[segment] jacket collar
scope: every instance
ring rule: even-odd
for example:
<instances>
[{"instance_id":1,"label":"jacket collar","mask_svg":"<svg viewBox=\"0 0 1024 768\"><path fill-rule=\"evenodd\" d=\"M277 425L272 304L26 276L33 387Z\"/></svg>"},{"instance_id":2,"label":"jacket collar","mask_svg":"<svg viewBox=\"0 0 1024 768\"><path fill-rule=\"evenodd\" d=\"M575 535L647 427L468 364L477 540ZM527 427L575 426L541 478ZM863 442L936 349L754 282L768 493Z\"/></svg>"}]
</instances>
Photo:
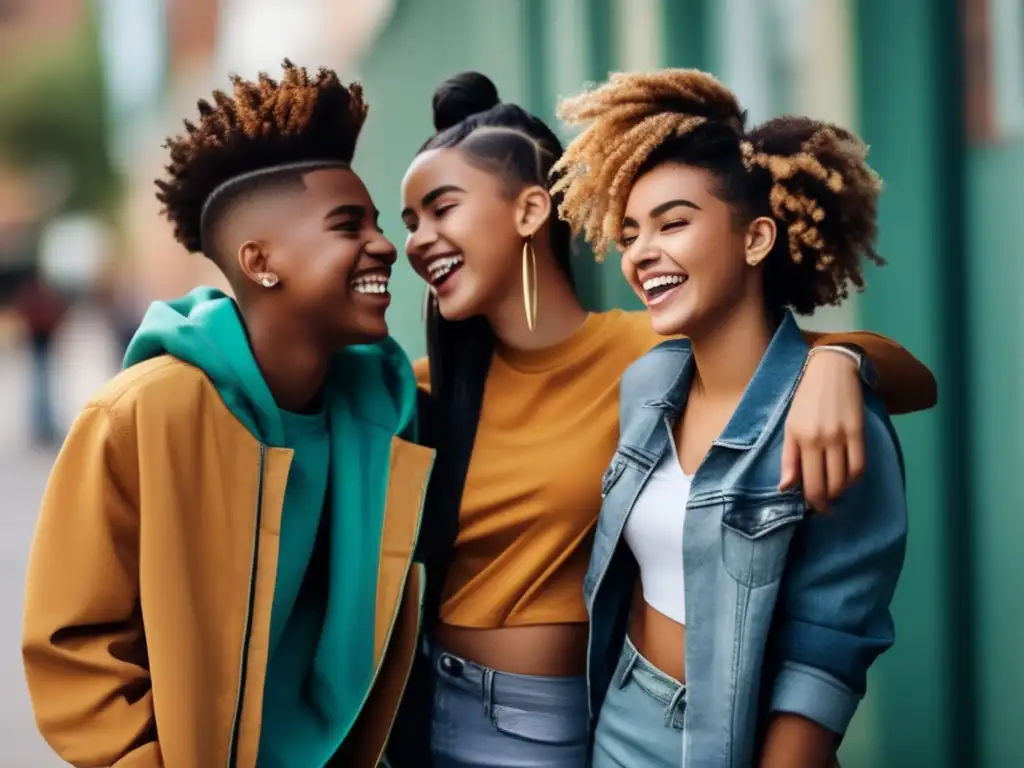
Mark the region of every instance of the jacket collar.
<instances>
[{"instance_id":1,"label":"jacket collar","mask_svg":"<svg viewBox=\"0 0 1024 768\"><path fill-rule=\"evenodd\" d=\"M719 445L741 449L751 448L766 431L773 419L789 402L802 374L808 351L808 346L792 312L787 310L729 422L715 443ZM681 340L671 345L665 345L665 351L682 355L680 372L658 396L645 402L644 406L668 411L677 417L683 410L694 371L692 349L688 340Z\"/></svg>"}]
</instances>

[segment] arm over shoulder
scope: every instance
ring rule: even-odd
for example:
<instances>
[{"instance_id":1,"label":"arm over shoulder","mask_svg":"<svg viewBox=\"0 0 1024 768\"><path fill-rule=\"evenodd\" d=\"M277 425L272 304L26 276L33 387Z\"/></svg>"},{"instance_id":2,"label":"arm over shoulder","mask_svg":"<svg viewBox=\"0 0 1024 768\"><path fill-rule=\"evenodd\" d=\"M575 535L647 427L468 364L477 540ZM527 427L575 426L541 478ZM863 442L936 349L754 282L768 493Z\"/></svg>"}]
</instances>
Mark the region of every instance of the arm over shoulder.
<instances>
[{"instance_id":1,"label":"arm over shoulder","mask_svg":"<svg viewBox=\"0 0 1024 768\"><path fill-rule=\"evenodd\" d=\"M812 346L841 345L852 345L862 350L872 363L878 375L877 392L890 414L896 415L931 409L936 404L938 395L936 379L931 371L911 353L893 340L879 334L868 332L849 332L824 334L805 332L805 337Z\"/></svg>"}]
</instances>

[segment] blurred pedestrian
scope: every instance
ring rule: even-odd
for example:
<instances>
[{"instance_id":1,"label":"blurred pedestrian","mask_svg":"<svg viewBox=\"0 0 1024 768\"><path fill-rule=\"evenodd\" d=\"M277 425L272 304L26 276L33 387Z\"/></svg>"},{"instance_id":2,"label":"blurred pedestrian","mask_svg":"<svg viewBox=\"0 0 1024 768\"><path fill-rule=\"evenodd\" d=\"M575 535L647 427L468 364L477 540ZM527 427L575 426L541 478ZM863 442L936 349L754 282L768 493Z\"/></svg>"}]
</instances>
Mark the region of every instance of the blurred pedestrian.
<instances>
[{"instance_id":1,"label":"blurred pedestrian","mask_svg":"<svg viewBox=\"0 0 1024 768\"><path fill-rule=\"evenodd\" d=\"M33 441L40 446L52 446L60 441L61 431L56 418L54 405L53 348L55 339L69 307L66 297L49 285L41 275L34 273L17 289L13 297L12 306L24 324L31 360L30 421Z\"/></svg>"}]
</instances>

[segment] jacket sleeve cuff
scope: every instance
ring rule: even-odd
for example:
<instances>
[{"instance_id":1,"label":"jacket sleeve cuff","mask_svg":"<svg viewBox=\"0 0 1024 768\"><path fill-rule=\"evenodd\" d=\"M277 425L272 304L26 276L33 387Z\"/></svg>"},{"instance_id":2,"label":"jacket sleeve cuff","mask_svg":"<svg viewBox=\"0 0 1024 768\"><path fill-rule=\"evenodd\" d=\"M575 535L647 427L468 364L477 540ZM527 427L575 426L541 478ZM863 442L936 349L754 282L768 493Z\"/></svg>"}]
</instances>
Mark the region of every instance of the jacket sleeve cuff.
<instances>
[{"instance_id":1,"label":"jacket sleeve cuff","mask_svg":"<svg viewBox=\"0 0 1024 768\"><path fill-rule=\"evenodd\" d=\"M862 698L836 678L816 668L787 661L776 678L772 692L771 707L773 712L795 714L806 718L841 736L844 734Z\"/></svg>"}]
</instances>

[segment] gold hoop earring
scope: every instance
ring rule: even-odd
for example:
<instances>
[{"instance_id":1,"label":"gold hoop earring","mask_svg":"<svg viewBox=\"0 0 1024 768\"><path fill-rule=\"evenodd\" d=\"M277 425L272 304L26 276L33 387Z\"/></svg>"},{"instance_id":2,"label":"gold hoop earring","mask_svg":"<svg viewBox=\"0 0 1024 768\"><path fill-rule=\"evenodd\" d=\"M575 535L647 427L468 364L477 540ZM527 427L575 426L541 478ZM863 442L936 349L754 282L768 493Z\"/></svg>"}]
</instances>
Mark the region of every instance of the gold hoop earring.
<instances>
[{"instance_id":1,"label":"gold hoop earring","mask_svg":"<svg viewBox=\"0 0 1024 768\"><path fill-rule=\"evenodd\" d=\"M524 241L522 256L522 275L525 313L528 327L530 331L534 331L536 324L538 297L536 256L531 237Z\"/></svg>"}]
</instances>

